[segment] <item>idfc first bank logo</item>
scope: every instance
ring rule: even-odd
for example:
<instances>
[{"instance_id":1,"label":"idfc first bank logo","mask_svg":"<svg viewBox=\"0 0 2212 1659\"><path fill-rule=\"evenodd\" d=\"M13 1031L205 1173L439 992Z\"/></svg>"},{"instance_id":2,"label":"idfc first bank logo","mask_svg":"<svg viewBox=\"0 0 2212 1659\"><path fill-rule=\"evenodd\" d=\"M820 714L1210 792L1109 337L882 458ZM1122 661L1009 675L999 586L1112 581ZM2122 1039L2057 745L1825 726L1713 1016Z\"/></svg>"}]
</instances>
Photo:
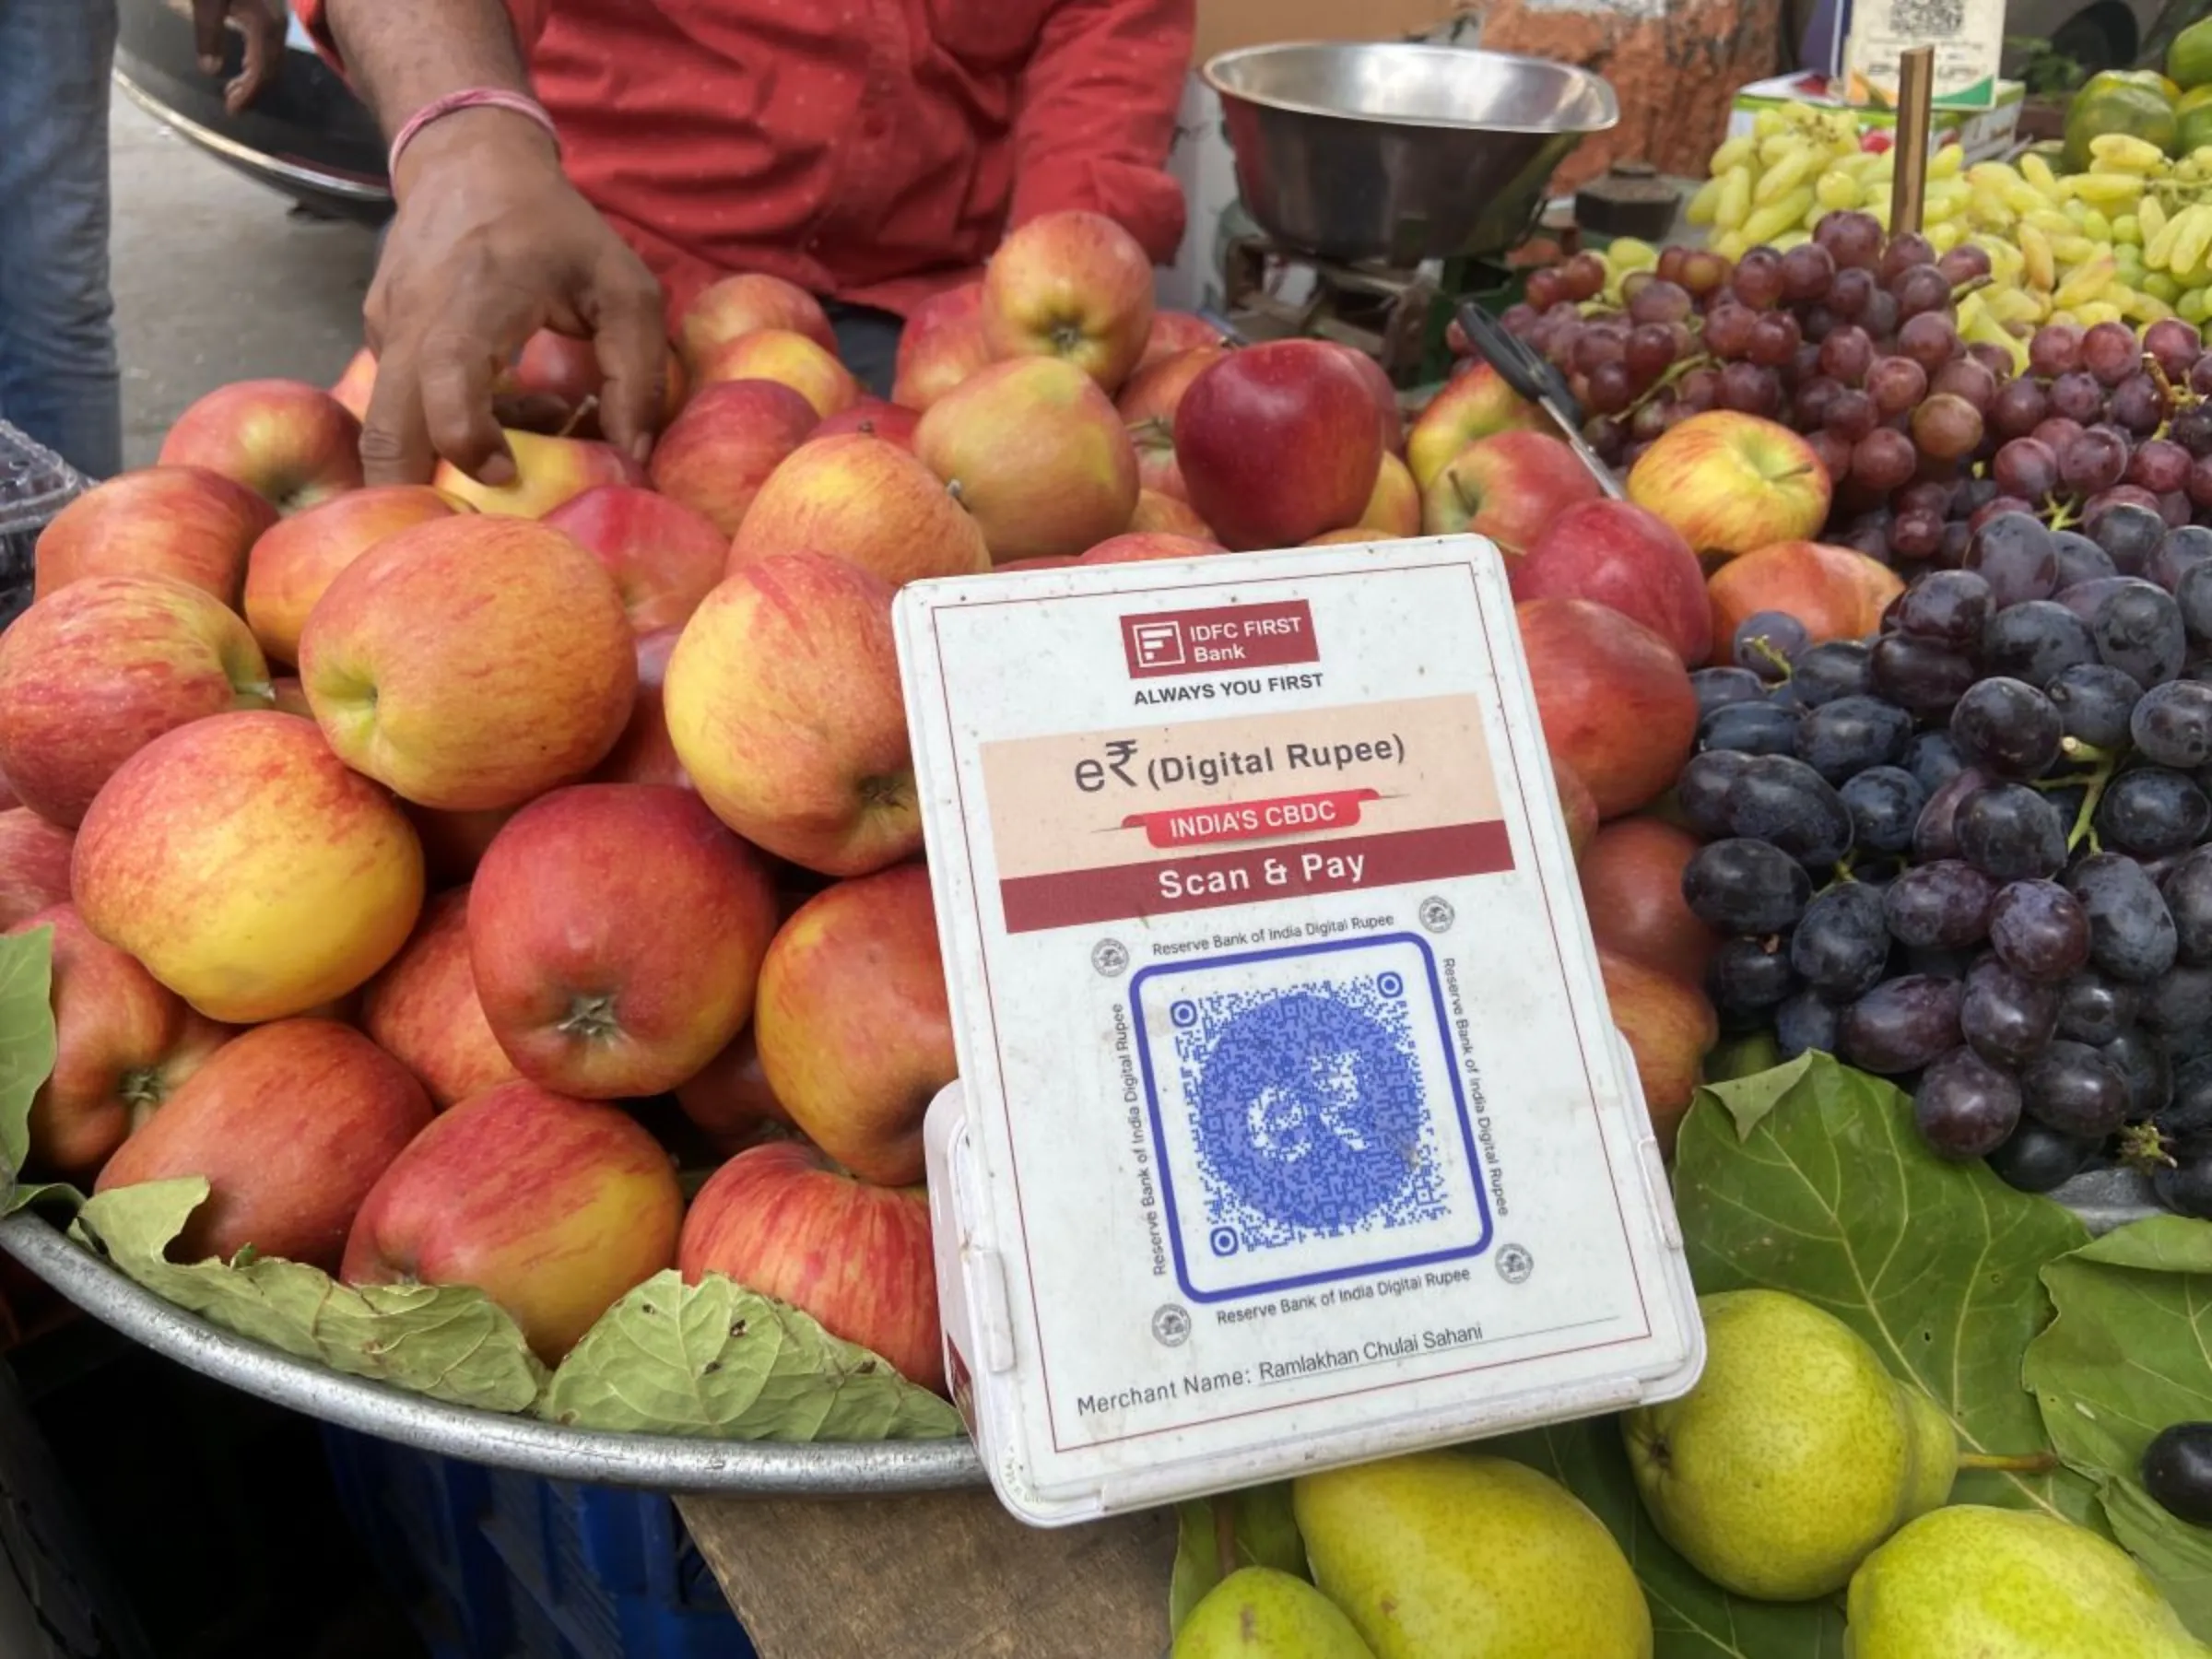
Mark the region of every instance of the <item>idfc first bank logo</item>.
<instances>
[{"instance_id":1,"label":"idfc first bank logo","mask_svg":"<svg viewBox=\"0 0 2212 1659\"><path fill-rule=\"evenodd\" d=\"M1124 617L1120 619L1128 673L1135 678L1211 673L1318 662L1320 655L1308 601L1296 600L1277 603L1231 606L1195 610Z\"/></svg>"}]
</instances>

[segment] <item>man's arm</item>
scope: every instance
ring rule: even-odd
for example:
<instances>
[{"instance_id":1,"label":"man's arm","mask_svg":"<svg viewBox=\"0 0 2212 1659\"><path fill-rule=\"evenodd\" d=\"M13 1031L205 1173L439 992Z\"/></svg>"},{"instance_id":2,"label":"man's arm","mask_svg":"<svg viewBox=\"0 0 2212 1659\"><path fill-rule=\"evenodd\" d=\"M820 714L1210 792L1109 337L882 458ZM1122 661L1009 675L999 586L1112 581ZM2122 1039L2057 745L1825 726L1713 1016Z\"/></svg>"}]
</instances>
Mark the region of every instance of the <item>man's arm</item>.
<instances>
[{"instance_id":1,"label":"man's arm","mask_svg":"<svg viewBox=\"0 0 2212 1659\"><path fill-rule=\"evenodd\" d=\"M554 143L528 117L495 108L464 110L430 123L408 145L392 185L399 206L364 312L378 370L362 444L371 483L425 480L441 455L490 484L512 478L512 464L492 410L494 379L533 332L545 327L594 341L606 382L601 394L601 422L610 440L643 458L661 404L666 352L659 292L648 270L563 176ZM525 93L524 46L544 27L547 0L300 0L302 18L341 60L389 138L429 103L455 91L486 87Z\"/></svg>"},{"instance_id":2,"label":"man's arm","mask_svg":"<svg viewBox=\"0 0 2212 1659\"><path fill-rule=\"evenodd\" d=\"M1100 212L1124 225L1158 263L1171 261L1182 238L1185 208L1180 190L1161 169L1171 144L1193 44L1195 0L1062 0L1048 16L1025 75L1016 130L1017 174L1010 220L1017 225L1046 212L1073 206Z\"/></svg>"}]
</instances>

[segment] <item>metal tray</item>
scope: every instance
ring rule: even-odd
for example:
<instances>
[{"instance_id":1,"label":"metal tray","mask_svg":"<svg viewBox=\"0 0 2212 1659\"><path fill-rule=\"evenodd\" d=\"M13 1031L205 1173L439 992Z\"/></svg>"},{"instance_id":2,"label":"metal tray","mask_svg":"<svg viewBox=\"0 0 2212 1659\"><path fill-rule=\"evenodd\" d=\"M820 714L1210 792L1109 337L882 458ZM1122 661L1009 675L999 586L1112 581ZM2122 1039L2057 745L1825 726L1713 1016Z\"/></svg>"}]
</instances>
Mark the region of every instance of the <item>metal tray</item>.
<instances>
[{"instance_id":1,"label":"metal tray","mask_svg":"<svg viewBox=\"0 0 2212 1659\"><path fill-rule=\"evenodd\" d=\"M77 1307L147 1347L201 1374L311 1417L432 1453L550 1478L686 1494L859 1498L982 1486L983 1467L969 1439L841 1445L715 1441L565 1429L529 1418L442 1404L380 1382L351 1378L225 1331L150 1293L36 1216L23 1212L0 1222L0 1248Z\"/></svg>"}]
</instances>

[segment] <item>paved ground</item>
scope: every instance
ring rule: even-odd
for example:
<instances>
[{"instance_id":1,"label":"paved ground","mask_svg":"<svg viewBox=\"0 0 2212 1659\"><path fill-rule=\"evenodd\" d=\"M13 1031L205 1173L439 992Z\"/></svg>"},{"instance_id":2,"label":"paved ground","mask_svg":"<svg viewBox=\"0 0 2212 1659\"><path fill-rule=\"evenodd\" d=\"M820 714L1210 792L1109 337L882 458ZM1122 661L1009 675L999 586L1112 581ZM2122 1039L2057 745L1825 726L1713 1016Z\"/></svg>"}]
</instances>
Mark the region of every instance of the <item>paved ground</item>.
<instances>
[{"instance_id":1,"label":"paved ground","mask_svg":"<svg viewBox=\"0 0 2212 1659\"><path fill-rule=\"evenodd\" d=\"M286 199L229 171L170 133L118 91L112 117L114 216L112 255L124 379L126 464L150 464L169 424L194 397L221 383L258 376L290 376L325 384L334 380L360 340L359 311L373 263L373 234L356 226L312 221L291 213Z\"/></svg>"}]
</instances>

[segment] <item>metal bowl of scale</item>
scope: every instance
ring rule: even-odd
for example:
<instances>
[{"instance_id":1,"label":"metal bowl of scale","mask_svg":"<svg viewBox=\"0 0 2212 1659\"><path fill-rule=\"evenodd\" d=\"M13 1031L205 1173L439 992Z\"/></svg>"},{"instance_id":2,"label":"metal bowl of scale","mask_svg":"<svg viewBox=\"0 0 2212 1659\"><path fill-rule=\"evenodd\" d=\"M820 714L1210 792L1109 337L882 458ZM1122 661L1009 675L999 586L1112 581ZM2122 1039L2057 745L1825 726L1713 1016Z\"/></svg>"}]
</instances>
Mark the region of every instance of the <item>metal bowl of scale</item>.
<instances>
[{"instance_id":1,"label":"metal bowl of scale","mask_svg":"<svg viewBox=\"0 0 2212 1659\"><path fill-rule=\"evenodd\" d=\"M1619 117L1615 92L1604 79L1576 66L1471 48L1416 43L1277 43L1228 52L1205 64L1203 76L1220 97L1240 192L1252 218L1279 242L1326 259L1409 266L1424 260L1501 253L1518 242L1534 224L1552 173L1585 135L1612 128Z\"/></svg>"}]
</instances>

